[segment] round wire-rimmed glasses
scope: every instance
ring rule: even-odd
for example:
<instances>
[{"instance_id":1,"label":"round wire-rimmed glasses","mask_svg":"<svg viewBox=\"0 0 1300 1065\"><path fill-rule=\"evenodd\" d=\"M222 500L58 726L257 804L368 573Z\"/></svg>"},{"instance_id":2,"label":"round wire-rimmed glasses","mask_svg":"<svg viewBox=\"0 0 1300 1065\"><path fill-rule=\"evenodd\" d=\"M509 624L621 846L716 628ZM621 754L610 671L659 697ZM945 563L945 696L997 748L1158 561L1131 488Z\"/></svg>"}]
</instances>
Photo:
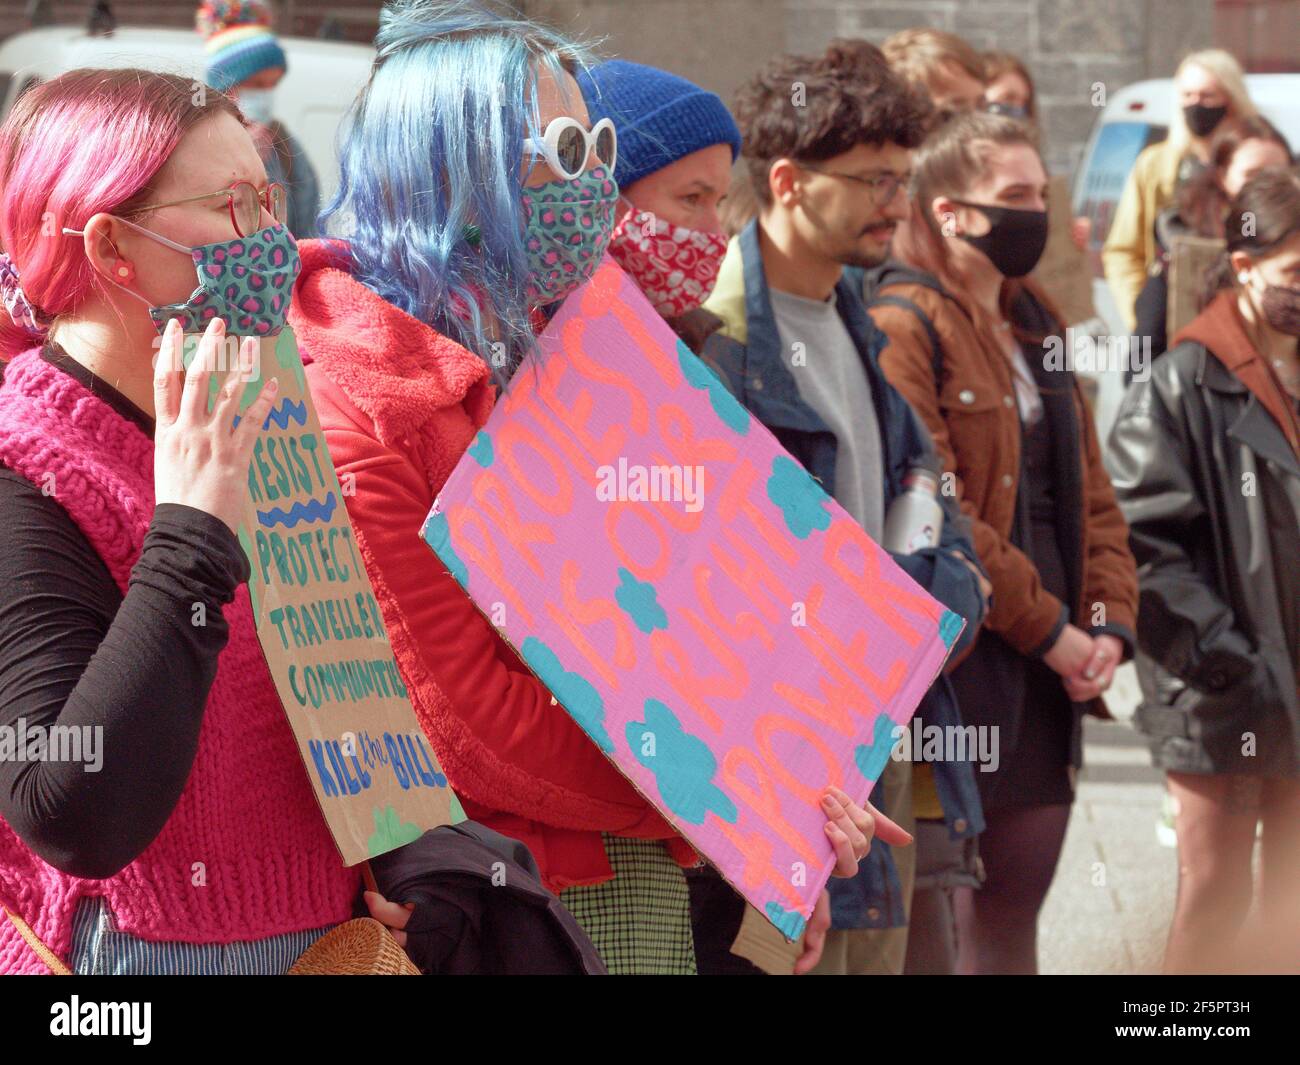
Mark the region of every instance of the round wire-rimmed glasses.
<instances>
[{"instance_id":1,"label":"round wire-rimmed glasses","mask_svg":"<svg viewBox=\"0 0 1300 1065\"><path fill-rule=\"evenodd\" d=\"M906 192L912 177L910 173L899 174L889 171L867 175L862 175L826 170L811 164L800 162L796 164L804 169L826 176L851 181L865 188L874 206L882 207L891 202L901 188Z\"/></svg>"},{"instance_id":2,"label":"round wire-rimmed glasses","mask_svg":"<svg viewBox=\"0 0 1300 1065\"><path fill-rule=\"evenodd\" d=\"M212 199L218 196L226 196L232 224L238 237L247 237L261 229L261 213L263 206L278 224L287 220L287 193L285 187L278 183L270 183L264 192L260 192L250 181L236 181L226 188L210 193L162 203L142 205L141 211L149 210Z\"/></svg>"}]
</instances>

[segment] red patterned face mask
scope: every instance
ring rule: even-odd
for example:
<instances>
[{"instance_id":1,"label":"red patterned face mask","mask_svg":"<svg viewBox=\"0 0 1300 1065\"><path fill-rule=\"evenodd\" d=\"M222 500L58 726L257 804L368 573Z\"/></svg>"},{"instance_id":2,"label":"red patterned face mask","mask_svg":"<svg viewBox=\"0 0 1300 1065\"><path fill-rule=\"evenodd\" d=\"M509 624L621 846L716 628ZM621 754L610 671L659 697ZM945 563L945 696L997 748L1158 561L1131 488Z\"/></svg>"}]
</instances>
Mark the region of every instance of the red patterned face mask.
<instances>
[{"instance_id":1,"label":"red patterned face mask","mask_svg":"<svg viewBox=\"0 0 1300 1065\"><path fill-rule=\"evenodd\" d=\"M712 291L727 245L727 237L723 234L708 233L673 225L648 213L634 209L627 212L613 230L608 252L633 279L660 314L669 319L678 317L700 306Z\"/></svg>"}]
</instances>

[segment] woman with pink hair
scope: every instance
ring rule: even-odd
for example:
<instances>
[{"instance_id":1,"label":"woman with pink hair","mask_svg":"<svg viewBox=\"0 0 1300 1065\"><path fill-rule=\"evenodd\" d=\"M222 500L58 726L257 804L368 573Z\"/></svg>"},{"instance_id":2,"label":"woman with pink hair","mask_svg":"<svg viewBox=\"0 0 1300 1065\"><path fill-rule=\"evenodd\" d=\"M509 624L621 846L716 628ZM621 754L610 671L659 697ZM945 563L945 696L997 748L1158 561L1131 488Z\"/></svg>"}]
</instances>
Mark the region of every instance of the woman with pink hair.
<instances>
[{"instance_id":1,"label":"woman with pink hair","mask_svg":"<svg viewBox=\"0 0 1300 1065\"><path fill-rule=\"evenodd\" d=\"M279 331L298 264L296 245L283 224L283 190L271 184L234 104L217 94L196 107L188 79L133 70L77 70L41 85L19 99L0 132L0 287L8 314L0 314L0 529L0 725L22 748L0 762L0 972L40 972L56 957L82 973L283 972L316 937L351 915L359 876L341 864L318 807L258 643L246 588L248 566L235 535L254 438L275 400L272 380L232 431L243 383L235 373L208 411L209 382L226 335L243 337L240 359L252 359L256 337ZM181 370L181 333L208 329L188 373ZM78 736L78 761L56 758L50 736Z\"/></svg>"}]
</instances>

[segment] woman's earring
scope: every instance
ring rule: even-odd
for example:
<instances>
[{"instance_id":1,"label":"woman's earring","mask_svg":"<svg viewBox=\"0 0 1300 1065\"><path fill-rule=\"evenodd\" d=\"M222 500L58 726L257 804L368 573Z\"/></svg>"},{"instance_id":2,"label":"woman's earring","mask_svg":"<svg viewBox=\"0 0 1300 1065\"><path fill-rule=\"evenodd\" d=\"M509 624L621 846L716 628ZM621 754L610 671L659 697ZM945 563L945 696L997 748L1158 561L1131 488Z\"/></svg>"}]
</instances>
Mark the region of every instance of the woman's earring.
<instances>
[{"instance_id":1,"label":"woman's earring","mask_svg":"<svg viewBox=\"0 0 1300 1065\"><path fill-rule=\"evenodd\" d=\"M1249 283L1249 276L1248 272L1243 270L1237 274L1237 281L1244 286Z\"/></svg>"},{"instance_id":2,"label":"woman's earring","mask_svg":"<svg viewBox=\"0 0 1300 1065\"><path fill-rule=\"evenodd\" d=\"M124 260L117 260L114 265L113 272L116 280L121 283L130 282L134 277L134 268L130 263Z\"/></svg>"}]
</instances>

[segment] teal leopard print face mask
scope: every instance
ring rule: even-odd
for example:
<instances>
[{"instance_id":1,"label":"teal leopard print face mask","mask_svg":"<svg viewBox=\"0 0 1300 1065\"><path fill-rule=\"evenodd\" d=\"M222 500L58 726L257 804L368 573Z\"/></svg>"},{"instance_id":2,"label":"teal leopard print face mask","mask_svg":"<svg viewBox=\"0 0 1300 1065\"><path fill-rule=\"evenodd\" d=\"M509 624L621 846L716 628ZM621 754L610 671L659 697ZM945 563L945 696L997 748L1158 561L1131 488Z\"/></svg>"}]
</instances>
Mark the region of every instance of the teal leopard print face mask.
<instances>
[{"instance_id":1,"label":"teal leopard print face mask","mask_svg":"<svg viewBox=\"0 0 1300 1065\"><path fill-rule=\"evenodd\" d=\"M203 332L214 316L225 320L228 336L271 336L279 333L286 321L293 284L302 268L296 242L284 224L276 223L248 236L189 248L124 219L118 219L152 239L191 256L198 275L198 286L185 301L163 306L150 305L149 314L161 336L169 319L178 318L184 333ZM148 304L146 297L131 293Z\"/></svg>"},{"instance_id":2,"label":"teal leopard print face mask","mask_svg":"<svg viewBox=\"0 0 1300 1065\"><path fill-rule=\"evenodd\" d=\"M573 179L546 183L536 187L523 189L524 216L526 225L526 246L530 268L528 299L535 306L545 306L559 301L591 277L604 254L614 226L615 207L618 201L618 185L605 166L597 166Z\"/></svg>"}]
</instances>

